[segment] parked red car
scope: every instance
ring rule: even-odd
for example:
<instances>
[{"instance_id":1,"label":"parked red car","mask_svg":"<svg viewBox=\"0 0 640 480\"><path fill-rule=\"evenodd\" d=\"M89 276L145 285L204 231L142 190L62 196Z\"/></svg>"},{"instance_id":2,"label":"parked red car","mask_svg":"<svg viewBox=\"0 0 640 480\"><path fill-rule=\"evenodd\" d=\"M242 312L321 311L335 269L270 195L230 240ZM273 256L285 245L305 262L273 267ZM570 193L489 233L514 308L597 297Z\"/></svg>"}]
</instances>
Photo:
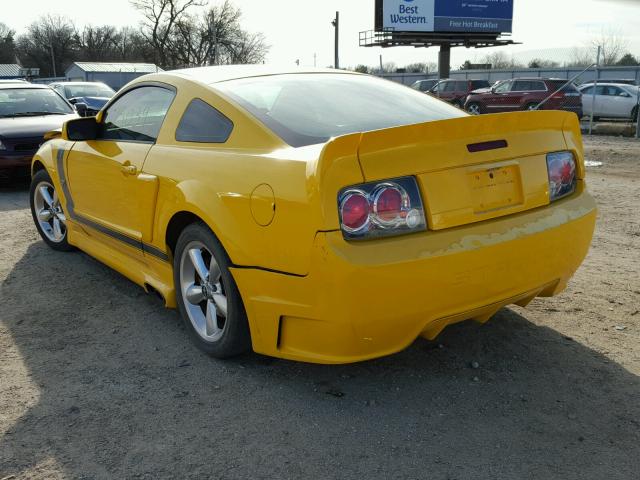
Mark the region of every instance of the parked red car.
<instances>
[{"instance_id":1,"label":"parked red car","mask_svg":"<svg viewBox=\"0 0 640 480\"><path fill-rule=\"evenodd\" d=\"M565 85L567 81L562 79L528 78L518 78L499 82L489 89L473 92L467 97L463 107L471 114L506 112L521 110L534 110L538 105ZM554 95L539 108L545 110L562 110L575 112L581 119L583 114L582 105L582 95L573 84L568 84L561 91Z\"/></svg>"},{"instance_id":2,"label":"parked red car","mask_svg":"<svg viewBox=\"0 0 640 480\"><path fill-rule=\"evenodd\" d=\"M456 106L462 109L466 97L474 90L490 87L490 83L486 80L452 80L449 79L441 81L433 87L430 91L431 94Z\"/></svg>"}]
</instances>

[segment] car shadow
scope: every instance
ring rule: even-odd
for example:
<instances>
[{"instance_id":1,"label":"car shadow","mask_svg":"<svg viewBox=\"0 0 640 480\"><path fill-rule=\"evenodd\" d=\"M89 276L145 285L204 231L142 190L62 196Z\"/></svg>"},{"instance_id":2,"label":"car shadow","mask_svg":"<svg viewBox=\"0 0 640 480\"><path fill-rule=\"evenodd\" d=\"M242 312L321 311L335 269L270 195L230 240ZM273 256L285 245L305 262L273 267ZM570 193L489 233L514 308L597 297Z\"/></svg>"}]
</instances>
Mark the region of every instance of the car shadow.
<instances>
[{"instance_id":1,"label":"car shadow","mask_svg":"<svg viewBox=\"0 0 640 480\"><path fill-rule=\"evenodd\" d=\"M0 179L0 213L27 208L29 207L29 197L28 195L30 183L30 179L24 179Z\"/></svg>"},{"instance_id":2,"label":"car shadow","mask_svg":"<svg viewBox=\"0 0 640 480\"><path fill-rule=\"evenodd\" d=\"M606 357L546 327L537 326L513 309L504 309L484 327L468 322L448 328L435 343L419 340L403 353L375 361L345 366L324 366L294 363L251 354L228 361L210 359L192 347L176 314L116 273L82 253L53 253L40 242L33 244L0 286L2 307L0 328L10 337L2 342L0 399L7 410L0 414L0 477L38 471L41 478L268 478L591 479L633 479L640 473L640 378ZM6 370L10 359L22 365L19 371Z\"/></svg>"}]
</instances>

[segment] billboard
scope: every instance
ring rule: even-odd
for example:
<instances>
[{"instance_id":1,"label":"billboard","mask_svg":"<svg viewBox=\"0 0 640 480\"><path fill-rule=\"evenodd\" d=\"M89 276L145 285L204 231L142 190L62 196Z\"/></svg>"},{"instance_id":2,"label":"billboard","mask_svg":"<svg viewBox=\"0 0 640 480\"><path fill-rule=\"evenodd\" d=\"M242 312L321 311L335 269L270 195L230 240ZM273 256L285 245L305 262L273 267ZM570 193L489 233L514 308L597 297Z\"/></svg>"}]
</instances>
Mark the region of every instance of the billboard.
<instances>
[{"instance_id":1,"label":"billboard","mask_svg":"<svg viewBox=\"0 0 640 480\"><path fill-rule=\"evenodd\" d=\"M391 30L398 32L438 32L447 33L452 32L485 33L512 33L513 5L513 0L376 0L376 31Z\"/></svg>"}]
</instances>

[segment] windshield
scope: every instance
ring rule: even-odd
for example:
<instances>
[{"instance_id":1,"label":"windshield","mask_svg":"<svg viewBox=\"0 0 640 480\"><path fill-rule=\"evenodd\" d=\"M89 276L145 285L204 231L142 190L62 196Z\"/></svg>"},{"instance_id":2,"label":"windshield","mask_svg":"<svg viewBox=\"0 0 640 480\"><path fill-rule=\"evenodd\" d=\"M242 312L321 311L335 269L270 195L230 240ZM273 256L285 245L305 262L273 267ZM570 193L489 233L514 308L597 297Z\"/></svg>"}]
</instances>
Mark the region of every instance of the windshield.
<instances>
[{"instance_id":1,"label":"windshield","mask_svg":"<svg viewBox=\"0 0 640 480\"><path fill-rule=\"evenodd\" d=\"M80 85L64 86L65 97L69 99L79 97L93 97L110 98L116 93L112 89L105 85L99 84L93 85Z\"/></svg>"},{"instance_id":2,"label":"windshield","mask_svg":"<svg viewBox=\"0 0 640 480\"><path fill-rule=\"evenodd\" d=\"M256 117L291 146L297 147L327 142L332 137L358 132L362 132L465 116L464 112L439 100L432 98L412 89L393 82L373 77L347 74L290 74L250 78L219 83L214 86L229 96Z\"/></svg>"},{"instance_id":3,"label":"windshield","mask_svg":"<svg viewBox=\"0 0 640 480\"><path fill-rule=\"evenodd\" d=\"M21 88L10 89L0 89L0 117L28 116L43 115L68 114L74 113L72 108L55 92L51 89Z\"/></svg>"}]
</instances>

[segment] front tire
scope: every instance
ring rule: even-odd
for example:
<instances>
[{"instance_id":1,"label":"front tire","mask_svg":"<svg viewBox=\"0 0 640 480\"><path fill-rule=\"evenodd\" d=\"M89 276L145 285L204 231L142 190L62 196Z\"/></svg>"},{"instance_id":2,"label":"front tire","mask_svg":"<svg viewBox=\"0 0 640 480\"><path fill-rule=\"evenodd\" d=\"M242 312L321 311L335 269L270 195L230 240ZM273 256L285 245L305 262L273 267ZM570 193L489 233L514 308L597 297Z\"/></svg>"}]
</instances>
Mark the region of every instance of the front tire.
<instances>
[{"instance_id":1,"label":"front tire","mask_svg":"<svg viewBox=\"0 0 640 480\"><path fill-rule=\"evenodd\" d=\"M36 227L41 237L48 246L54 250L68 252L76 249L68 243L67 217L62 208L59 198L50 176L46 170L40 170L32 178L30 189L30 204L32 216Z\"/></svg>"},{"instance_id":2,"label":"front tire","mask_svg":"<svg viewBox=\"0 0 640 480\"><path fill-rule=\"evenodd\" d=\"M537 109L538 105L537 103L528 103L525 107L524 109L527 111L534 111Z\"/></svg>"},{"instance_id":3,"label":"front tire","mask_svg":"<svg viewBox=\"0 0 640 480\"><path fill-rule=\"evenodd\" d=\"M631 119L632 123L634 123L638 121L638 106L637 106L632 109Z\"/></svg>"},{"instance_id":4,"label":"front tire","mask_svg":"<svg viewBox=\"0 0 640 480\"><path fill-rule=\"evenodd\" d=\"M175 251L173 267L176 297L179 311L193 341L198 348L213 357L222 359L245 353L251 349L251 341L247 317L239 291L229 269L231 262L223 247L207 226L201 223L194 223L185 228L179 237Z\"/></svg>"}]
</instances>

